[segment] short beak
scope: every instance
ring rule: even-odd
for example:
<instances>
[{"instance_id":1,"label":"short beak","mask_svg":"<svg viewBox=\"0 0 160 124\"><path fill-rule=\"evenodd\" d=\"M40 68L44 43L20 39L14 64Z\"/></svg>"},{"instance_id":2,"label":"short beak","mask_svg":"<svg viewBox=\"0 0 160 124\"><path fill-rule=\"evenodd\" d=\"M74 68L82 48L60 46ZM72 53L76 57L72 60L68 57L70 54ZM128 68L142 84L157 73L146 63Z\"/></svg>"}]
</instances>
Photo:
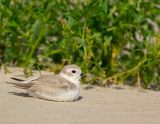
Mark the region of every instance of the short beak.
<instances>
[{"instance_id":1,"label":"short beak","mask_svg":"<svg viewBox=\"0 0 160 124\"><path fill-rule=\"evenodd\" d=\"M82 73L80 74L81 78L87 77L86 76L86 75Z\"/></svg>"}]
</instances>

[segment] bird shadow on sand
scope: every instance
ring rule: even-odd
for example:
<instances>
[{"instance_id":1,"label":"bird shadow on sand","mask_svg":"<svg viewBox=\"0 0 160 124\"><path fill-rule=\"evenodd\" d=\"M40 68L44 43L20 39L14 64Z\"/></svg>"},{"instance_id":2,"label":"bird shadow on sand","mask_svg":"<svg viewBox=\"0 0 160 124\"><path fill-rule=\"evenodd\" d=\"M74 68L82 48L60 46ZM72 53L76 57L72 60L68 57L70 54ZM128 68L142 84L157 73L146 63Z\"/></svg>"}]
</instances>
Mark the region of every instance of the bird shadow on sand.
<instances>
[{"instance_id":1,"label":"bird shadow on sand","mask_svg":"<svg viewBox=\"0 0 160 124\"><path fill-rule=\"evenodd\" d=\"M8 93L13 95L25 97L30 97L27 93L21 92L16 93L18 92L10 92Z\"/></svg>"},{"instance_id":2,"label":"bird shadow on sand","mask_svg":"<svg viewBox=\"0 0 160 124\"><path fill-rule=\"evenodd\" d=\"M80 97L76 100L78 101L84 98L82 96L78 96Z\"/></svg>"},{"instance_id":3,"label":"bird shadow on sand","mask_svg":"<svg viewBox=\"0 0 160 124\"><path fill-rule=\"evenodd\" d=\"M27 97L32 97L27 94L28 93L20 92L16 93L18 92L10 92L8 93L14 95L18 96ZM78 96L80 97L75 101L74 102L81 100L83 97L82 96ZM49 99L49 101L50 101L50 100Z\"/></svg>"}]
</instances>

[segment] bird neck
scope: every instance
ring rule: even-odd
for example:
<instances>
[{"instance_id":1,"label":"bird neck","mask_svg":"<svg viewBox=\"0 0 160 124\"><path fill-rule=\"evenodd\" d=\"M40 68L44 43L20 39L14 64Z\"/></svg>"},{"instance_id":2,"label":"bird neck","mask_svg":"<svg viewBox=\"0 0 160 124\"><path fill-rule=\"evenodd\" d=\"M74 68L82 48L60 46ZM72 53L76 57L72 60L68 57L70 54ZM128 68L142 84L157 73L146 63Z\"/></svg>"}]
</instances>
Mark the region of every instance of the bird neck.
<instances>
[{"instance_id":1,"label":"bird neck","mask_svg":"<svg viewBox=\"0 0 160 124\"><path fill-rule=\"evenodd\" d=\"M71 77L68 76L62 73L59 73L60 77L61 76L68 81L76 85L77 86L81 85L80 84L80 81Z\"/></svg>"}]
</instances>

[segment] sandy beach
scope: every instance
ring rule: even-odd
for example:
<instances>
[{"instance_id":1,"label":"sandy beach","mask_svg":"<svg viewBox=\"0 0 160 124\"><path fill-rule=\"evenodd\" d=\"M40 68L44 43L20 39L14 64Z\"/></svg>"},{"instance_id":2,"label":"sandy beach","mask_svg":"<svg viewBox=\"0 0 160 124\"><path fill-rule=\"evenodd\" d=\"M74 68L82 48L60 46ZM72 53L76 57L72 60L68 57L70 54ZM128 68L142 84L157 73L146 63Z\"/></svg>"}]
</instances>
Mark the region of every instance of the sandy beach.
<instances>
[{"instance_id":1,"label":"sandy beach","mask_svg":"<svg viewBox=\"0 0 160 124\"><path fill-rule=\"evenodd\" d=\"M0 71L0 124L160 124L160 92L153 91L147 90L140 90L136 88L125 87L119 88L108 88L94 87L88 89L86 85L81 85L81 97L82 97L79 101L71 102L56 102L39 99L28 97L24 90L16 88L4 82L10 81L10 77L13 76L22 75L23 71L18 68L9 68L10 73L5 74L3 70ZM43 75L48 74L53 74L46 72L42 72ZM40 75L37 71L35 75Z\"/></svg>"}]
</instances>

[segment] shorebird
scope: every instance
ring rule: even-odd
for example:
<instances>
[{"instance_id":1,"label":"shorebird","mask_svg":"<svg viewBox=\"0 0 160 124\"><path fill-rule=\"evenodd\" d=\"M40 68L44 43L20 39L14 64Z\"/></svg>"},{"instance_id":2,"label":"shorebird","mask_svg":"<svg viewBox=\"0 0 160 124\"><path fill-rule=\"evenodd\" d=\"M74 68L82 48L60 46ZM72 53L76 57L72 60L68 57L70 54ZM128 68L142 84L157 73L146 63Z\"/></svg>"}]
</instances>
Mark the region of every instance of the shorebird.
<instances>
[{"instance_id":1,"label":"shorebird","mask_svg":"<svg viewBox=\"0 0 160 124\"><path fill-rule=\"evenodd\" d=\"M32 97L39 98L47 100L58 101L73 101L78 100L78 99L80 96L80 80L82 75L81 70L77 65L72 64L70 65L66 65L60 72L60 73L53 75L47 75L31 78L33 79L23 81L11 82L9 82L15 86L15 87L19 88L24 89L27 91L28 95ZM17 80L19 80L15 78L13 78L11 79Z\"/></svg>"}]
</instances>

